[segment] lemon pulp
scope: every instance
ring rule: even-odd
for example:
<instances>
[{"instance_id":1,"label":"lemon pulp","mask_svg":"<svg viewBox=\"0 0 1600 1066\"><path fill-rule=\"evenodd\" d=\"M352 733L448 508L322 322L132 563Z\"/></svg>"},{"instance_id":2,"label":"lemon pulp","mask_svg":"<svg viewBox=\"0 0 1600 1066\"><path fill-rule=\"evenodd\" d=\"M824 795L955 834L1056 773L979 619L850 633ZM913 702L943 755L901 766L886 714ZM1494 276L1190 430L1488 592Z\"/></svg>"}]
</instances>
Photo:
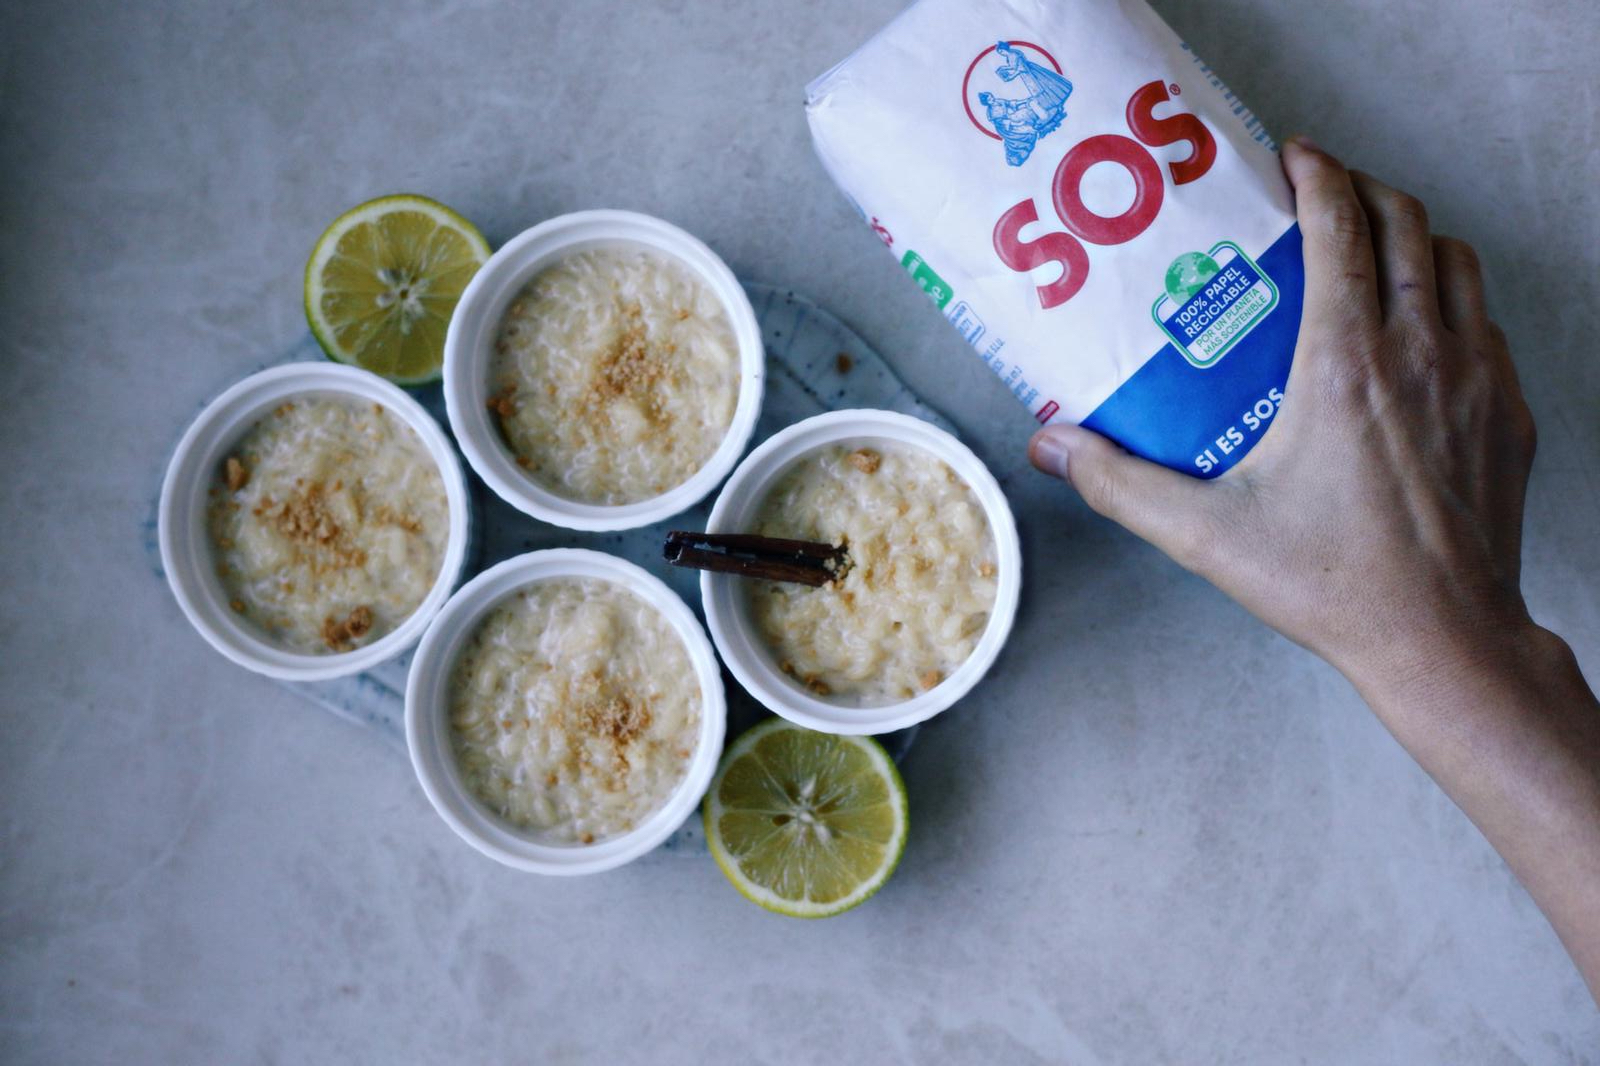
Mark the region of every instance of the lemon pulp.
<instances>
[{"instance_id":1,"label":"lemon pulp","mask_svg":"<svg viewBox=\"0 0 1600 1066\"><path fill-rule=\"evenodd\" d=\"M909 821L904 786L891 759L877 742L865 737L836 736L810 730L773 718L742 735L725 755L705 801L704 816L708 844L721 869L740 892L765 908L796 917L822 917L848 910L871 896L891 876L903 849Z\"/></svg>"}]
</instances>

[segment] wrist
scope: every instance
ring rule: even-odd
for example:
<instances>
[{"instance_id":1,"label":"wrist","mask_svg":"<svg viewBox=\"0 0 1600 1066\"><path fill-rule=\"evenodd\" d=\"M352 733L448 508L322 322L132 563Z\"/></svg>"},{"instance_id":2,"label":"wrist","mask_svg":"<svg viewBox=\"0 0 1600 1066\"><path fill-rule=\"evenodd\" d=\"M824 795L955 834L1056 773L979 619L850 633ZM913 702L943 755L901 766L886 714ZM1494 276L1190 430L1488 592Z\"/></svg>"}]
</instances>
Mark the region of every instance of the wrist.
<instances>
[{"instance_id":1,"label":"wrist","mask_svg":"<svg viewBox=\"0 0 1600 1066\"><path fill-rule=\"evenodd\" d=\"M1520 604L1465 622L1436 626L1411 634L1340 668L1365 699L1383 718L1402 710L1413 714L1446 709L1459 702L1463 689L1522 687L1556 682L1569 674L1577 677L1576 662L1569 647L1559 636L1535 623Z\"/></svg>"}]
</instances>

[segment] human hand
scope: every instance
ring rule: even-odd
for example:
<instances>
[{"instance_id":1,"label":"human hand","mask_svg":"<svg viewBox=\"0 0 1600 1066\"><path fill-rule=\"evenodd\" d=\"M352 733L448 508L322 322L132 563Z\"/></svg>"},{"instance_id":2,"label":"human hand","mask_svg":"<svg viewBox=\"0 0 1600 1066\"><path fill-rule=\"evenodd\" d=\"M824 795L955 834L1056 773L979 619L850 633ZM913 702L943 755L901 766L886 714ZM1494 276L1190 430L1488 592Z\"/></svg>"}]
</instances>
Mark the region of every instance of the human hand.
<instances>
[{"instance_id":1,"label":"human hand","mask_svg":"<svg viewBox=\"0 0 1600 1066\"><path fill-rule=\"evenodd\" d=\"M1423 205L1305 143L1290 141L1282 152L1304 239L1306 302L1284 401L1260 443L1216 481L1200 481L1132 456L1101 436L1076 426L1047 427L1029 445L1035 466L1069 480L1092 508L1126 526L1226 592L1271 626L1326 658L1351 680L1395 736L1475 822L1543 908L1600 1002L1600 708L1568 646L1528 616L1519 587L1523 504L1536 436L1502 332L1487 318L1477 258L1462 242L1430 235Z\"/></svg>"},{"instance_id":2,"label":"human hand","mask_svg":"<svg viewBox=\"0 0 1600 1066\"><path fill-rule=\"evenodd\" d=\"M1130 455L1096 433L1069 425L1043 428L1029 445L1033 464L1070 482L1092 508L1148 540L1243 604L1266 623L1330 661L1362 688L1402 684L1439 671L1533 629L1519 591L1522 505L1535 445L1534 427L1501 330L1487 317L1477 257L1462 241L1431 236L1424 205L1299 140L1284 145L1283 166L1295 190L1305 256L1305 308L1284 402L1263 439L1234 469L1215 481L1200 481Z\"/></svg>"}]
</instances>

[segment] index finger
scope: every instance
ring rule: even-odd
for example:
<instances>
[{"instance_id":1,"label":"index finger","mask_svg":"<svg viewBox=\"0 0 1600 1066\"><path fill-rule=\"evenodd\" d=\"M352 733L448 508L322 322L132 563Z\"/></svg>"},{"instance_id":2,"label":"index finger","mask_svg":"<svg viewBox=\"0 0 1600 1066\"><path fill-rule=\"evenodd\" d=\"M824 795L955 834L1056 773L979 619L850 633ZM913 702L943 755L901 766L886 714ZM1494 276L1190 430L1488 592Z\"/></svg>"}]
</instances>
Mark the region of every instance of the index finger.
<instances>
[{"instance_id":1,"label":"index finger","mask_svg":"<svg viewBox=\"0 0 1600 1066\"><path fill-rule=\"evenodd\" d=\"M1297 214L1302 234L1305 275L1304 323L1339 329L1376 329L1382 320L1371 226L1346 168L1331 156L1300 138L1285 142L1282 153L1283 168L1295 192Z\"/></svg>"}]
</instances>

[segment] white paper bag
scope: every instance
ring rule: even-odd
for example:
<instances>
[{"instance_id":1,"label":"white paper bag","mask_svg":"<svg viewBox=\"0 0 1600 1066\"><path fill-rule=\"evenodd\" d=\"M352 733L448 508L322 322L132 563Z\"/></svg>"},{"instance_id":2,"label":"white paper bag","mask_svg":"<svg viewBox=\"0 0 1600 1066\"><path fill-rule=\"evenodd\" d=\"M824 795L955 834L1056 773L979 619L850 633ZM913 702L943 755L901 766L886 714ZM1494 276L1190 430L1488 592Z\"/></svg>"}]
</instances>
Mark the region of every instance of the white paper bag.
<instances>
[{"instance_id":1,"label":"white paper bag","mask_svg":"<svg viewBox=\"0 0 1600 1066\"><path fill-rule=\"evenodd\" d=\"M1142 0L919 0L850 57L808 86L807 115L821 161L892 253L984 360L1042 424L1069 418L1106 434L1136 453L1198 476L1219 475L1247 452L1277 413L1298 330L1303 280L1299 232L1274 145L1257 120Z\"/></svg>"}]
</instances>

